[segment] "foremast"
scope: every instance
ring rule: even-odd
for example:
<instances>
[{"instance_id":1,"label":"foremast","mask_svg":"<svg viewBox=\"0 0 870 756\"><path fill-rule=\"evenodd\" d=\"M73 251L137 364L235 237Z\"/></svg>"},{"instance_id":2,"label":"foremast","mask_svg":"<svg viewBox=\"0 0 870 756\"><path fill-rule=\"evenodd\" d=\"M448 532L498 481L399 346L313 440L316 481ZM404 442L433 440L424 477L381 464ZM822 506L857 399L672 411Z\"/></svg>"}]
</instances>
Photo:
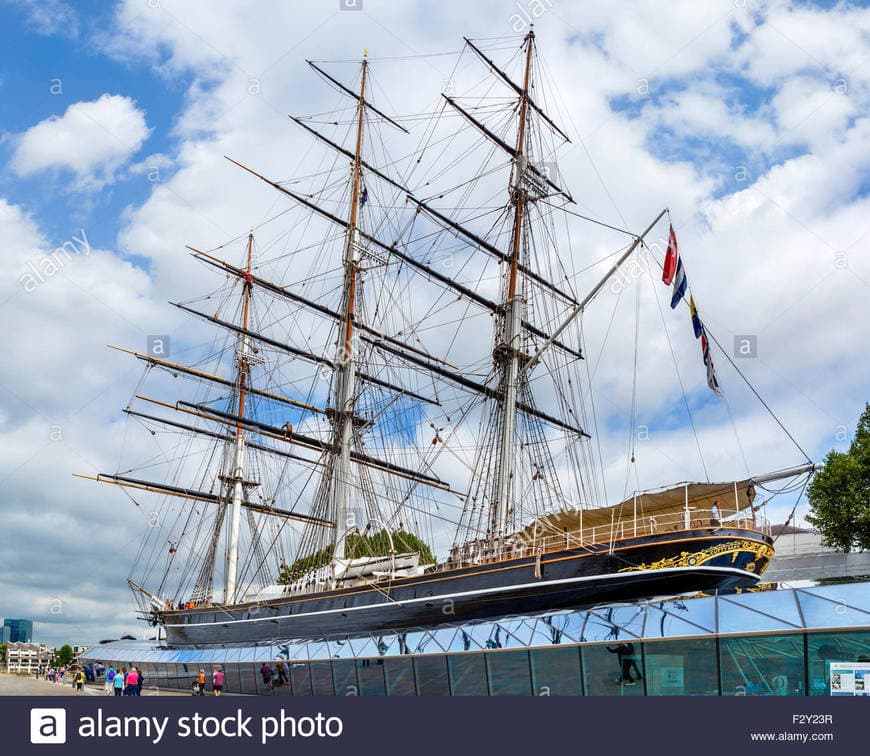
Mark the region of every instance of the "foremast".
<instances>
[{"instance_id":1,"label":"foremast","mask_svg":"<svg viewBox=\"0 0 870 756\"><path fill-rule=\"evenodd\" d=\"M333 420L335 463L333 468L332 509L335 515L333 562L344 559L346 537L353 524L349 516L349 500L354 413L354 398L357 367L354 349L354 329L356 302L357 280L359 272L359 232L357 222L360 193L363 133L364 129L365 93L368 63L364 53L358 104L356 142L351 174L351 198L343 262L344 268L343 303L336 354L335 409Z\"/></svg>"},{"instance_id":2,"label":"foremast","mask_svg":"<svg viewBox=\"0 0 870 756\"><path fill-rule=\"evenodd\" d=\"M249 368L250 339L248 333L252 279L251 275L253 236L252 232L248 235L245 275L243 280L242 331L239 336L236 360L238 387L237 421L233 446L233 467L231 479L232 493L230 516L229 541L225 577L225 603L230 604L237 602L239 547L242 505L245 495L244 487L245 483L244 473L246 440L243 422L245 415L246 392Z\"/></svg>"},{"instance_id":3,"label":"foremast","mask_svg":"<svg viewBox=\"0 0 870 756\"><path fill-rule=\"evenodd\" d=\"M520 102L518 134L514 157L510 190L514 211L514 216L506 293L503 305L504 315L502 338L494 350L494 357L502 369L500 410L501 416L500 448L495 500L490 521L490 537L496 541L505 534L513 474L518 385L520 378L521 361L528 356L522 352L522 323L525 305L522 289L518 282L520 253L522 248L526 197L524 182L526 156L525 150L528 95L534 38L534 33L531 29L526 38L526 61Z\"/></svg>"}]
</instances>

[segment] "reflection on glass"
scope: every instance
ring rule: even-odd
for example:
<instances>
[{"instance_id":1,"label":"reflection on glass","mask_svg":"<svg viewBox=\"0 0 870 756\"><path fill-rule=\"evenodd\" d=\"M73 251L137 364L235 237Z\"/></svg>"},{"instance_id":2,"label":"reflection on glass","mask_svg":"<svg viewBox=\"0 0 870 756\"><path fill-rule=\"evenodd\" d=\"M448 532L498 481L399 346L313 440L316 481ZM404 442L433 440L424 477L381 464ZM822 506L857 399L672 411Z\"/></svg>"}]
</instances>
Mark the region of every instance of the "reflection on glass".
<instances>
[{"instance_id":1,"label":"reflection on glass","mask_svg":"<svg viewBox=\"0 0 870 756\"><path fill-rule=\"evenodd\" d=\"M645 671L647 695L718 695L718 676L715 639L705 638L649 643L644 648Z\"/></svg>"},{"instance_id":2,"label":"reflection on glass","mask_svg":"<svg viewBox=\"0 0 870 756\"><path fill-rule=\"evenodd\" d=\"M308 664L303 662L292 662L284 665L289 669L290 680L292 687L292 692L294 696L312 696L312 687Z\"/></svg>"},{"instance_id":3,"label":"reflection on glass","mask_svg":"<svg viewBox=\"0 0 870 756\"><path fill-rule=\"evenodd\" d=\"M620 640L607 644L582 647L583 677L586 695L603 696L622 696L643 695L644 691L640 645L632 642Z\"/></svg>"},{"instance_id":4,"label":"reflection on glass","mask_svg":"<svg viewBox=\"0 0 870 756\"><path fill-rule=\"evenodd\" d=\"M335 695L358 695L359 689L356 672L356 662L352 660L336 660L332 662L335 691Z\"/></svg>"},{"instance_id":5,"label":"reflection on glass","mask_svg":"<svg viewBox=\"0 0 870 756\"><path fill-rule=\"evenodd\" d=\"M697 598L689 600L674 600L657 603L649 606L644 629L644 637L666 637L701 635L716 631L716 598Z\"/></svg>"},{"instance_id":6,"label":"reflection on glass","mask_svg":"<svg viewBox=\"0 0 870 756\"><path fill-rule=\"evenodd\" d=\"M256 669L253 664L242 664L240 667L240 683L239 692L246 694L255 694L257 686L256 680L258 676Z\"/></svg>"},{"instance_id":7,"label":"reflection on glass","mask_svg":"<svg viewBox=\"0 0 870 756\"><path fill-rule=\"evenodd\" d=\"M414 658L414 664L418 695L423 696L445 696L450 694L447 673L447 664L445 656L438 654L418 657Z\"/></svg>"},{"instance_id":8,"label":"reflection on glass","mask_svg":"<svg viewBox=\"0 0 870 756\"><path fill-rule=\"evenodd\" d=\"M863 626L870 624L870 614L855 608L854 604L859 596L852 599L845 597L835 600L821 597L808 591L798 590L796 593L805 619L806 627L830 628L834 627ZM841 588L844 586L829 586L833 588ZM831 592L831 596L838 595Z\"/></svg>"},{"instance_id":9,"label":"reflection on glass","mask_svg":"<svg viewBox=\"0 0 870 756\"><path fill-rule=\"evenodd\" d=\"M532 689L533 695L545 695L576 696L581 694L580 673L580 657L578 647L572 646L535 649L530 650L530 661L532 673Z\"/></svg>"},{"instance_id":10,"label":"reflection on glass","mask_svg":"<svg viewBox=\"0 0 870 756\"><path fill-rule=\"evenodd\" d=\"M490 695L521 695L528 696L531 692L531 678L529 662L529 655L527 651L505 651L486 653L486 659L488 674Z\"/></svg>"},{"instance_id":11,"label":"reflection on glass","mask_svg":"<svg viewBox=\"0 0 870 756\"><path fill-rule=\"evenodd\" d=\"M465 696L469 695L482 696L488 695L484 655L480 653L472 653L468 654L458 654L447 656L450 676L451 696Z\"/></svg>"},{"instance_id":12,"label":"reflection on glass","mask_svg":"<svg viewBox=\"0 0 870 756\"><path fill-rule=\"evenodd\" d=\"M835 662L870 662L870 631L861 632L831 633L807 633L807 658L810 695L830 695L830 663Z\"/></svg>"},{"instance_id":13,"label":"reflection on glass","mask_svg":"<svg viewBox=\"0 0 870 756\"><path fill-rule=\"evenodd\" d=\"M385 659L384 667L387 690L387 695L394 696L416 696L416 687L414 677L414 672L412 660L408 658L397 657Z\"/></svg>"},{"instance_id":14,"label":"reflection on glass","mask_svg":"<svg viewBox=\"0 0 870 756\"><path fill-rule=\"evenodd\" d=\"M357 672L359 679L360 691L360 695L367 696L383 696L386 694L384 677L384 658L368 658L357 661Z\"/></svg>"},{"instance_id":15,"label":"reflection on glass","mask_svg":"<svg viewBox=\"0 0 870 756\"><path fill-rule=\"evenodd\" d=\"M744 695L777 696L804 695L804 654L802 634L775 636L730 637L720 639L720 662L722 695Z\"/></svg>"},{"instance_id":16,"label":"reflection on glass","mask_svg":"<svg viewBox=\"0 0 870 756\"><path fill-rule=\"evenodd\" d=\"M327 661L313 661L309 663L313 695L318 696L333 696L335 693L334 684L331 666L331 662Z\"/></svg>"}]
</instances>

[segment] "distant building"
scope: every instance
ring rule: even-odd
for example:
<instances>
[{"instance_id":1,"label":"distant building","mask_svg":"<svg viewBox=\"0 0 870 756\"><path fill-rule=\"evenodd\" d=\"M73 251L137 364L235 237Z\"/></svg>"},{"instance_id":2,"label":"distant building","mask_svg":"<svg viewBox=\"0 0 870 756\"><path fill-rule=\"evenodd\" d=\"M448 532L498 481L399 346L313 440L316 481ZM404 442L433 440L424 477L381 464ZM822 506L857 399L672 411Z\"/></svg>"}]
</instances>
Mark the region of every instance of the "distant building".
<instances>
[{"instance_id":1,"label":"distant building","mask_svg":"<svg viewBox=\"0 0 870 756\"><path fill-rule=\"evenodd\" d=\"M9 629L10 635L8 642L13 643L31 643L33 636L33 622L25 619L4 619L4 627Z\"/></svg>"},{"instance_id":2,"label":"distant building","mask_svg":"<svg viewBox=\"0 0 870 756\"><path fill-rule=\"evenodd\" d=\"M15 674L35 674L40 666L45 666L49 664L52 657L53 649L43 644L11 642L7 648L7 656L6 671Z\"/></svg>"},{"instance_id":3,"label":"distant building","mask_svg":"<svg viewBox=\"0 0 870 756\"><path fill-rule=\"evenodd\" d=\"M3 627L0 627L0 643L6 643L10 642L11 637L11 633L9 628L4 625Z\"/></svg>"}]
</instances>

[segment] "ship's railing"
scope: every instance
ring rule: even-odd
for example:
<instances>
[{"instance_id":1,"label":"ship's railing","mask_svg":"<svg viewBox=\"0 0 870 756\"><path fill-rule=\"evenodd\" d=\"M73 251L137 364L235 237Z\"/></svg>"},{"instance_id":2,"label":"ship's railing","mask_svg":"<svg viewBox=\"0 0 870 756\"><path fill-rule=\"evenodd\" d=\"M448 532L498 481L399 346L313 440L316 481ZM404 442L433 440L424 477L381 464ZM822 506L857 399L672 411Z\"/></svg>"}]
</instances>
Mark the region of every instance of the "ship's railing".
<instances>
[{"instance_id":1,"label":"ship's railing","mask_svg":"<svg viewBox=\"0 0 870 756\"><path fill-rule=\"evenodd\" d=\"M465 544L460 548L453 550L444 566L451 567L462 565L482 564L544 554L558 550L606 545L610 546L619 541L640 537L697 529L715 530L721 528L734 528L751 529L770 536L770 524L766 519L743 512L738 512L727 515L717 524L711 520L709 511L690 510L688 514L683 512L623 519L609 523L555 533L551 531L534 534L526 532L510 535L500 544L483 539Z\"/></svg>"}]
</instances>

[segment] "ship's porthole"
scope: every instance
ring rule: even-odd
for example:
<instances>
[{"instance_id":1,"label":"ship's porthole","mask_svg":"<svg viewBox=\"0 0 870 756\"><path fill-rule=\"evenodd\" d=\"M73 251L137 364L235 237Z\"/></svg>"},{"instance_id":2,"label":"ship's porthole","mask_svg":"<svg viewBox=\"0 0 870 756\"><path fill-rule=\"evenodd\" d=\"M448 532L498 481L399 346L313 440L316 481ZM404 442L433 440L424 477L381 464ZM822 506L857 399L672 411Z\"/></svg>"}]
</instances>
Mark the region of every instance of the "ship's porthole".
<instances>
[{"instance_id":1,"label":"ship's porthole","mask_svg":"<svg viewBox=\"0 0 870 756\"><path fill-rule=\"evenodd\" d=\"M695 566L697 563L697 557L693 556L689 556L687 560L687 565L690 566Z\"/></svg>"},{"instance_id":2,"label":"ship's porthole","mask_svg":"<svg viewBox=\"0 0 870 756\"><path fill-rule=\"evenodd\" d=\"M745 569L748 571L755 571L756 566L756 562L751 562L746 565Z\"/></svg>"}]
</instances>

